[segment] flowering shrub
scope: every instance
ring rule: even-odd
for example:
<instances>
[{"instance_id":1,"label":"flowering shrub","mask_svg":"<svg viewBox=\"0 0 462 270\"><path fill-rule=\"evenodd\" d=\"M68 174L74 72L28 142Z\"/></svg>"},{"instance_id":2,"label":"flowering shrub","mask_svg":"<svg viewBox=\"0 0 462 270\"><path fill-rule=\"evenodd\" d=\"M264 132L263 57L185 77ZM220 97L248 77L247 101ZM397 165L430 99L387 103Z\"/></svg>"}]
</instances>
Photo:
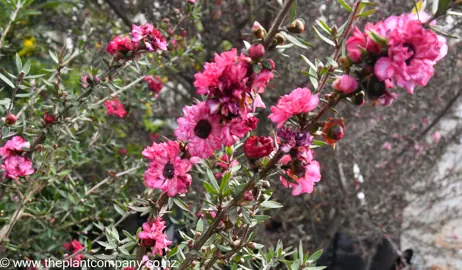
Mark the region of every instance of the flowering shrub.
<instances>
[{"instance_id":1,"label":"flowering shrub","mask_svg":"<svg viewBox=\"0 0 462 270\"><path fill-rule=\"evenodd\" d=\"M104 69L88 67L76 74L68 67L83 51L61 49L59 53L49 52L55 66L50 74L32 74L31 62L15 55L16 72L6 71L0 77L11 94L2 101L3 122L1 154L3 171L1 209L5 218L1 220L0 241L2 251L42 259L52 256L69 260L130 258L144 264L149 260L177 260L179 269L220 267L265 269L282 265L292 269L323 269L315 265L322 252L304 253L301 244L297 252L279 245L273 250L256 243L251 229L269 219L267 210L283 206L272 199L271 181L278 178L293 196L312 192L322 179L321 166L316 159L315 148L333 146L342 139L346 131L345 120L336 116L326 117L341 100L360 106L368 100L383 106L391 105L398 95L390 89L403 87L412 94L417 86L425 86L433 75L435 66L447 53L447 40L434 30L436 18L445 14L450 6L448 1L442 1L434 17L421 12L390 17L375 24L367 23L363 32L354 25L370 11L371 3L356 1L352 7L340 0L351 15L342 27L322 25L325 36L315 26L315 33L335 50L326 64L303 57L308 64L311 86L296 87L271 106L268 118L275 124L275 130L261 136L255 136L259 113L266 109L262 96L276 73L277 65L270 57L274 53L290 49L292 45L307 47L297 35L306 31L302 19L285 18L290 9L295 16L296 1L287 0L268 30L256 21L252 27L253 38L241 52L235 48L216 54L213 61L205 63L194 76L194 87L199 98L183 108L183 116L177 118L173 137L156 139L151 145L140 145L140 140L131 138L124 121L143 122L147 130L154 130L148 104L165 93L162 72L186 57L175 50L189 51L195 44L181 45L173 36L177 28L166 30L148 23L132 26L130 34L115 37L107 43ZM136 213L146 221L131 233L118 226ZM200 3L187 1L183 20L198 18ZM200 184L203 196L199 200L191 196L193 184ZM64 85L64 76L80 78L79 85ZM166 226L171 223L178 226L178 236L168 235ZM98 192L108 192L114 198L109 202L98 197ZM102 180L94 176L106 169L108 177ZM24 7L24 1L14 1L15 11ZM134 183L139 183L144 171L144 187L142 191ZM143 88L155 93L153 98L139 90Z\"/></svg>"}]
</instances>

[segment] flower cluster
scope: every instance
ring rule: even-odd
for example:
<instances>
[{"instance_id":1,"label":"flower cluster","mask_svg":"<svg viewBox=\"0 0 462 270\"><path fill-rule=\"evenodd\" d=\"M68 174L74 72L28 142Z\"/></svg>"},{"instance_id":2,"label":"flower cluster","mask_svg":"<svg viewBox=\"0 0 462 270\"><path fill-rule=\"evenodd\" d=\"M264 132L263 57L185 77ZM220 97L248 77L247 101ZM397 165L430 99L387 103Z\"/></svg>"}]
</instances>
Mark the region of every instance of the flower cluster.
<instances>
[{"instance_id":1,"label":"flower cluster","mask_svg":"<svg viewBox=\"0 0 462 270\"><path fill-rule=\"evenodd\" d=\"M292 188L292 195L296 196L305 193L312 193L315 183L320 181L321 177L320 170L320 166L318 162L314 160L313 153L310 147L312 140L312 136L308 133L290 129L287 127L278 131L278 136L282 141L284 146L282 150L286 150L289 154L284 155L280 162L284 171L284 175L280 176L280 180L284 186Z\"/></svg>"},{"instance_id":2,"label":"flower cluster","mask_svg":"<svg viewBox=\"0 0 462 270\"><path fill-rule=\"evenodd\" d=\"M258 107L265 107L260 97L269 81L273 76L274 63L270 60L261 60L262 54L258 55L259 59L253 60L243 54L238 55L237 50L232 50L215 56L214 62L206 63L204 71L195 75L197 93L205 96L206 100L191 106L186 106L183 110L184 116L177 120L179 127L174 131L177 139L188 143L187 148L190 155L201 158L209 158L215 150L220 149L223 145L230 146L256 127L258 120L253 114Z\"/></svg>"},{"instance_id":3,"label":"flower cluster","mask_svg":"<svg viewBox=\"0 0 462 270\"><path fill-rule=\"evenodd\" d=\"M148 83L149 90L156 93L157 94L160 92L163 86L162 80L159 77L155 76L145 76L144 79L144 81Z\"/></svg>"},{"instance_id":4,"label":"flower cluster","mask_svg":"<svg viewBox=\"0 0 462 270\"><path fill-rule=\"evenodd\" d=\"M172 197L180 193L187 193L189 187L191 183L191 177L187 172L191 170L192 164L189 160L183 159L179 156L180 152L180 146L178 142L170 141L163 143L153 143L153 145L144 149L142 153L143 156L151 161L150 164L145 172L145 183L148 187L162 190L162 191L167 193L168 196Z\"/></svg>"},{"instance_id":5,"label":"flower cluster","mask_svg":"<svg viewBox=\"0 0 462 270\"><path fill-rule=\"evenodd\" d=\"M347 41L346 49L352 65L359 67L360 71L356 71L352 74L355 78L345 75L334 83L333 88L345 94L349 94L355 91L358 85L352 82L352 79L356 79L369 98L375 101L379 105L388 106L397 98L397 94L387 91L396 85L406 89L409 93L413 93L416 86L426 86L434 73L434 65L447 54L448 47L445 38L436 34L425 26L426 22L430 20L430 16L422 12L418 14L404 14L400 16L392 16L375 24L368 23L365 28L363 33L356 27L353 34ZM434 20L430 25L435 24Z\"/></svg>"},{"instance_id":6,"label":"flower cluster","mask_svg":"<svg viewBox=\"0 0 462 270\"><path fill-rule=\"evenodd\" d=\"M167 42L164 36L155 28L151 24L147 23L140 26L132 25L132 30L130 34L131 37L122 37L118 36L114 37L112 41L108 45L106 50L112 55L116 56L116 60L125 59L132 59L137 56L143 51L148 51L150 52L158 50L158 49L163 51L167 50Z\"/></svg>"},{"instance_id":7,"label":"flower cluster","mask_svg":"<svg viewBox=\"0 0 462 270\"><path fill-rule=\"evenodd\" d=\"M105 101L104 104L106 106L107 114L110 115L114 115L120 118L124 118L125 117L127 113L124 107L121 103L119 99L115 98L115 99Z\"/></svg>"},{"instance_id":8,"label":"flower cluster","mask_svg":"<svg viewBox=\"0 0 462 270\"><path fill-rule=\"evenodd\" d=\"M162 256L163 254L163 250L167 248L172 242L167 239L167 235L163 233L164 229L166 228L165 223L160 216L157 220L152 219L148 222L143 223L142 227L142 231L138 233L138 238L141 239L141 244L146 247L153 247L153 253Z\"/></svg>"},{"instance_id":9,"label":"flower cluster","mask_svg":"<svg viewBox=\"0 0 462 270\"><path fill-rule=\"evenodd\" d=\"M84 248L84 246L77 240L75 239L71 241L63 244L63 248L71 252L71 254L78 252ZM85 258L84 255L80 254L76 254L72 259L78 261L80 261Z\"/></svg>"},{"instance_id":10,"label":"flower cluster","mask_svg":"<svg viewBox=\"0 0 462 270\"><path fill-rule=\"evenodd\" d=\"M11 140L7 141L3 147L0 147L0 154L3 162L0 166L1 169L4 170L4 178L10 178L16 180L20 177L22 177L33 174L34 170L32 166L32 162L26 157L22 156L23 150L25 148L30 148L30 143L19 136L14 136Z\"/></svg>"}]
</instances>

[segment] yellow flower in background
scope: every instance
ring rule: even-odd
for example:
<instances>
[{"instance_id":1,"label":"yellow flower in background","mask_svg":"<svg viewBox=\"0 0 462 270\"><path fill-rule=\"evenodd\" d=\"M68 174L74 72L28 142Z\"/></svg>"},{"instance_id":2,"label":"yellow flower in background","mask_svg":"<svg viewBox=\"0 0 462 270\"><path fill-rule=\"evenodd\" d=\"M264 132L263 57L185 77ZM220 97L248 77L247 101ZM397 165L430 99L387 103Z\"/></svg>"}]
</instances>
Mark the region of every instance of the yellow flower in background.
<instances>
[{"instance_id":1,"label":"yellow flower in background","mask_svg":"<svg viewBox=\"0 0 462 270\"><path fill-rule=\"evenodd\" d=\"M36 41L35 37L32 36L24 38L23 43L23 47L18 53L18 54L20 57L24 56L28 56L32 54L35 51L36 47Z\"/></svg>"}]
</instances>

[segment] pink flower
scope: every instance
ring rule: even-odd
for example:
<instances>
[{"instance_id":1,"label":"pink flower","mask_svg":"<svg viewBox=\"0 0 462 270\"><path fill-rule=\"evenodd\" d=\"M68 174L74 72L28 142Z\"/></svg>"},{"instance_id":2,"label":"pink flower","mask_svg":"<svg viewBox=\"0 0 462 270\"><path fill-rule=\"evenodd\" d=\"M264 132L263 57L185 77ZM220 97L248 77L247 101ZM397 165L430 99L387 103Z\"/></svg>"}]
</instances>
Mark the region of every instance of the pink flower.
<instances>
[{"instance_id":1,"label":"pink flower","mask_svg":"<svg viewBox=\"0 0 462 270\"><path fill-rule=\"evenodd\" d=\"M317 107L319 100L318 95L312 95L311 91L307 88L297 88L291 92L291 93L280 98L276 106L272 106L271 109L272 112L269 116L272 122L277 123L277 127L279 128L291 117L301 113L306 113L311 111Z\"/></svg>"},{"instance_id":2,"label":"pink flower","mask_svg":"<svg viewBox=\"0 0 462 270\"><path fill-rule=\"evenodd\" d=\"M265 107L258 93L263 93L265 87L273 75L270 70L264 69L257 74L252 72L251 59L243 54L238 55L236 48L218 55L216 55L213 62L205 64L204 72L195 73L195 80L194 84L198 94L207 96L209 104L215 104L216 110L228 120L237 116L253 111L258 107Z\"/></svg>"},{"instance_id":3,"label":"pink flower","mask_svg":"<svg viewBox=\"0 0 462 270\"><path fill-rule=\"evenodd\" d=\"M433 141L434 143L438 143L441 139L441 135L439 131L436 131L432 136Z\"/></svg>"},{"instance_id":4,"label":"pink flower","mask_svg":"<svg viewBox=\"0 0 462 270\"><path fill-rule=\"evenodd\" d=\"M348 53L349 56L353 62L359 62L366 47L366 37L356 26L353 33L353 36L348 39L346 43L346 49Z\"/></svg>"},{"instance_id":5,"label":"pink flower","mask_svg":"<svg viewBox=\"0 0 462 270\"><path fill-rule=\"evenodd\" d=\"M334 89L345 94L350 94L356 90L358 86L358 82L357 79L348 75L342 75L342 76L336 79L332 85Z\"/></svg>"},{"instance_id":6,"label":"pink flower","mask_svg":"<svg viewBox=\"0 0 462 270\"><path fill-rule=\"evenodd\" d=\"M183 110L184 116L177 119L178 127L175 131L175 135L179 141L180 140L188 142L188 151L192 156L196 156L202 158L207 158L212 155L214 151L220 149L222 145L221 139L222 135L221 136L220 116L216 114L212 114L208 105L204 102L201 102L193 106L186 106Z\"/></svg>"},{"instance_id":7,"label":"pink flower","mask_svg":"<svg viewBox=\"0 0 462 270\"><path fill-rule=\"evenodd\" d=\"M72 254L77 252L83 249L85 247L77 240L75 239L71 241L63 244L63 248L71 252ZM72 260L80 261L85 258L82 254L79 254L72 258Z\"/></svg>"},{"instance_id":8,"label":"pink flower","mask_svg":"<svg viewBox=\"0 0 462 270\"><path fill-rule=\"evenodd\" d=\"M221 130L221 138L223 143L227 146L231 146L241 138L247 135L247 133L255 129L259 119L250 114L246 114L241 117L234 118L226 124L222 125Z\"/></svg>"},{"instance_id":9,"label":"pink flower","mask_svg":"<svg viewBox=\"0 0 462 270\"><path fill-rule=\"evenodd\" d=\"M299 178L295 180L296 184L288 181L283 177L281 175L280 180L285 187L292 188L292 195L297 196L303 193L312 193L314 188L315 183L321 181L320 167L319 163L313 160L313 161L304 167L304 174ZM289 170L285 172L290 175L290 174L294 174Z\"/></svg>"},{"instance_id":10,"label":"pink flower","mask_svg":"<svg viewBox=\"0 0 462 270\"><path fill-rule=\"evenodd\" d=\"M392 149L392 144L389 142L385 142L382 147L387 150L388 150L388 151Z\"/></svg>"},{"instance_id":11,"label":"pink flower","mask_svg":"<svg viewBox=\"0 0 462 270\"><path fill-rule=\"evenodd\" d=\"M187 173L192 167L191 161L180 158L180 147L178 142L169 141L165 143L153 143L152 147L148 147L141 153L144 157L149 159L151 162L148 168L145 172L145 183L147 187L159 189L166 193L170 198L180 193L183 194L188 192L188 188L191 183L191 176Z\"/></svg>"},{"instance_id":12,"label":"pink flower","mask_svg":"<svg viewBox=\"0 0 462 270\"><path fill-rule=\"evenodd\" d=\"M189 3L194 4L196 3L196 0L188 0Z\"/></svg>"},{"instance_id":13,"label":"pink flower","mask_svg":"<svg viewBox=\"0 0 462 270\"><path fill-rule=\"evenodd\" d=\"M154 51L158 49L163 50L163 51L167 50L167 43L165 37L155 28L151 24L147 23L144 25L138 26L134 24L132 26L132 30L130 34L134 43L137 44L141 41L144 43L144 47L149 51Z\"/></svg>"},{"instance_id":14,"label":"pink flower","mask_svg":"<svg viewBox=\"0 0 462 270\"><path fill-rule=\"evenodd\" d=\"M21 156L11 156L3 160L4 163L0 165L0 168L4 170L5 172L5 176L6 178L10 178L15 180L19 177L22 177L33 174L35 171L32 167L32 162L25 157Z\"/></svg>"},{"instance_id":15,"label":"pink flower","mask_svg":"<svg viewBox=\"0 0 462 270\"><path fill-rule=\"evenodd\" d=\"M30 147L30 143L19 136L14 136L11 140L7 141L3 147L0 147L0 154L3 160L4 159L16 155L22 152L23 152L23 148L28 148Z\"/></svg>"},{"instance_id":16,"label":"pink flower","mask_svg":"<svg viewBox=\"0 0 462 270\"><path fill-rule=\"evenodd\" d=\"M123 37L117 36L113 38L113 39L108 45L106 50L109 53L116 56L116 60L119 60L123 58L130 59L132 59L135 54L135 52L138 48L137 45L132 42L129 37Z\"/></svg>"},{"instance_id":17,"label":"pink flower","mask_svg":"<svg viewBox=\"0 0 462 270\"><path fill-rule=\"evenodd\" d=\"M142 231L138 233L138 238L142 240L142 244L148 247L153 247L153 253L163 256L163 250L166 249L168 250L168 246L173 242L167 239L167 235L163 233L164 229L166 228L165 223L160 216L156 220L152 220L148 222L143 223L142 227Z\"/></svg>"},{"instance_id":18,"label":"pink flower","mask_svg":"<svg viewBox=\"0 0 462 270\"><path fill-rule=\"evenodd\" d=\"M416 85L425 86L433 75L435 63L447 54L447 44L444 38L437 35L432 31L427 29L423 26L421 21L415 19L411 16L404 14L398 17L391 17L385 21L390 31L388 35L388 56L380 58L375 65L374 71L379 80L383 81L389 79L396 82L398 86L406 88L412 94Z\"/></svg>"},{"instance_id":19,"label":"pink flower","mask_svg":"<svg viewBox=\"0 0 462 270\"><path fill-rule=\"evenodd\" d=\"M108 100L104 102L105 107L106 106L108 116L109 115L114 115L120 118L124 118L127 113L122 104L121 104L119 99L111 99L113 100Z\"/></svg>"},{"instance_id":20,"label":"pink flower","mask_svg":"<svg viewBox=\"0 0 462 270\"><path fill-rule=\"evenodd\" d=\"M162 80L158 77L156 76L145 76L144 79L144 81L148 82L149 88L152 91L156 93L159 93L161 90L163 86Z\"/></svg>"}]
</instances>

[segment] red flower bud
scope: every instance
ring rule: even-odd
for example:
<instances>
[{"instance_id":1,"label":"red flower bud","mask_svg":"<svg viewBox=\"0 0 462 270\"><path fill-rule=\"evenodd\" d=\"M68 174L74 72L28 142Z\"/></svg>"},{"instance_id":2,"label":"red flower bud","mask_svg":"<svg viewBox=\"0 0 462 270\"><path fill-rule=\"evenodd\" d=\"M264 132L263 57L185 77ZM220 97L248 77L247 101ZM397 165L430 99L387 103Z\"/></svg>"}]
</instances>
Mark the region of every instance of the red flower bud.
<instances>
[{"instance_id":1,"label":"red flower bud","mask_svg":"<svg viewBox=\"0 0 462 270\"><path fill-rule=\"evenodd\" d=\"M332 87L336 90L342 93L346 94L350 94L354 92L357 88L358 87L358 83L357 79L348 75L342 75L333 82Z\"/></svg>"},{"instance_id":2,"label":"red flower bud","mask_svg":"<svg viewBox=\"0 0 462 270\"><path fill-rule=\"evenodd\" d=\"M142 245L149 248L149 247L153 247L155 245L155 241L152 239L142 239L141 241L141 245Z\"/></svg>"},{"instance_id":3,"label":"red flower bud","mask_svg":"<svg viewBox=\"0 0 462 270\"><path fill-rule=\"evenodd\" d=\"M249 57L255 60L257 60L263 57L265 53L265 49L263 45L261 44L254 44L248 49L248 53Z\"/></svg>"},{"instance_id":4,"label":"red flower bud","mask_svg":"<svg viewBox=\"0 0 462 270\"><path fill-rule=\"evenodd\" d=\"M17 117L13 114L8 114L4 120L4 122L8 125L14 125L16 123L17 119Z\"/></svg>"},{"instance_id":5,"label":"red flower bud","mask_svg":"<svg viewBox=\"0 0 462 270\"><path fill-rule=\"evenodd\" d=\"M324 125L323 133L323 137L325 141L331 145L335 145L335 143L339 140L343 138L344 134L344 120L342 119L335 119L329 118L328 122Z\"/></svg>"},{"instance_id":6,"label":"red flower bud","mask_svg":"<svg viewBox=\"0 0 462 270\"><path fill-rule=\"evenodd\" d=\"M46 112L43 119L44 119L45 123L48 124L54 124L56 121L56 117L55 119L54 115L50 114L47 112Z\"/></svg>"},{"instance_id":7,"label":"red flower bud","mask_svg":"<svg viewBox=\"0 0 462 270\"><path fill-rule=\"evenodd\" d=\"M265 137L251 136L245 141L244 146L244 152L247 156L248 158L252 159L256 159L264 157L269 155L274 149L273 143L270 137Z\"/></svg>"}]
</instances>

